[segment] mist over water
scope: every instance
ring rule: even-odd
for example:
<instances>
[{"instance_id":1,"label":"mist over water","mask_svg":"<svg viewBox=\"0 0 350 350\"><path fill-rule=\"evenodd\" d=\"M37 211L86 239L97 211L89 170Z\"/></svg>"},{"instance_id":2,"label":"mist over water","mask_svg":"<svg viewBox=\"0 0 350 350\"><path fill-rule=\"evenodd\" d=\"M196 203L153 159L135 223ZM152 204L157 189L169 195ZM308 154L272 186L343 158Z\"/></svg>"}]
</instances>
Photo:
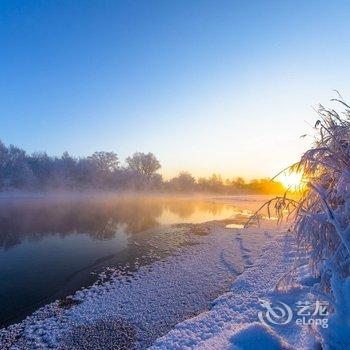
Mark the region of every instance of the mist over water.
<instances>
[{"instance_id":1,"label":"mist over water","mask_svg":"<svg viewBox=\"0 0 350 350\"><path fill-rule=\"evenodd\" d=\"M100 272L104 267L121 264L132 264L135 260L148 255L149 249L147 239L157 230L162 230L163 225L183 223L198 223L218 219L224 219L235 213L231 205L200 198L154 197L103 195L52 195L50 196L21 196L0 198L0 323L8 324L30 313L43 304L69 294L95 280L90 272Z\"/></svg>"},{"instance_id":2,"label":"mist over water","mask_svg":"<svg viewBox=\"0 0 350 350\"><path fill-rule=\"evenodd\" d=\"M123 197L108 195L92 195L90 196L52 196L5 198L0 198L0 248L8 249L19 244L24 240L37 241L48 236L57 235L62 238L69 235L85 234L95 239L110 239L114 237L121 225L125 234L134 234L156 226L188 222L195 223L224 218L232 214L232 206L202 199L170 197L151 197L131 196Z\"/></svg>"}]
</instances>

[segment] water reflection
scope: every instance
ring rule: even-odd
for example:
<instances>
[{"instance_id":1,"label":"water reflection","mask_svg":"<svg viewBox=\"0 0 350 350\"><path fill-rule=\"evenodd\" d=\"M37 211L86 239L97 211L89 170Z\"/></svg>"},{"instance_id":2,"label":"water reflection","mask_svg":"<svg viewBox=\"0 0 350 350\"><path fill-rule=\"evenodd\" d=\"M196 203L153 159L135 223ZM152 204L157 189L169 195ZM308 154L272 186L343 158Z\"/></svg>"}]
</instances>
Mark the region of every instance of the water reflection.
<instances>
[{"instance_id":1,"label":"water reflection","mask_svg":"<svg viewBox=\"0 0 350 350\"><path fill-rule=\"evenodd\" d=\"M0 199L0 247L7 249L20 243L25 239L32 241L40 241L44 236L55 235L62 237L73 234L86 234L95 239L109 239L114 237L120 225L124 225L124 233L132 235L163 224L172 224L182 222L201 222L221 218L225 218L232 214L232 208L224 204L200 200L168 198L154 198L95 196L88 197L84 196L72 197L61 197Z\"/></svg>"},{"instance_id":2,"label":"water reflection","mask_svg":"<svg viewBox=\"0 0 350 350\"><path fill-rule=\"evenodd\" d=\"M0 199L0 325L17 321L43 304L74 292L82 286L91 284L93 278L90 272L98 272L109 266L128 266L146 264L167 254L178 245L187 243L180 232L177 236L171 229L155 228L163 224L173 224L187 222L197 223L217 219L224 219L233 214L232 207L224 204L192 199L123 197L109 196L66 196L54 197L49 197ZM153 235L157 235L157 248L148 241Z\"/></svg>"}]
</instances>

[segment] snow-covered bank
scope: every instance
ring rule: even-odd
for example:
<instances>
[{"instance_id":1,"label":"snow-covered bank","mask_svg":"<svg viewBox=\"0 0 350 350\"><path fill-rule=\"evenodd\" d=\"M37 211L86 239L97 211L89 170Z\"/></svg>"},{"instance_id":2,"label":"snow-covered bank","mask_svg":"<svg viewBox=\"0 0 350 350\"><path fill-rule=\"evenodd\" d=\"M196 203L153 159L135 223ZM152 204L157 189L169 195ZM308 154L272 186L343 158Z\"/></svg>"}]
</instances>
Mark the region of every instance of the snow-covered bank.
<instances>
[{"instance_id":1,"label":"snow-covered bank","mask_svg":"<svg viewBox=\"0 0 350 350\"><path fill-rule=\"evenodd\" d=\"M210 309L212 300L229 289L235 277L248 267L253 266L262 250L263 246L276 240L276 234L272 231L261 231L253 228L249 232L225 228L226 222L211 222L206 224L196 225L179 225L168 232L164 231L150 238L150 244L159 245L165 235L167 241L173 240L176 250L171 256L139 268L132 276L115 274L112 279L102 284L97 284L85 290L77 292L74 297L79 303L66 309L59 306L58 301L41 309L18 325L14 325L5 330L0 331L0 341L1 349L46 349L50 348L67 349L95 349L99 347L105 349L126 348L144 348L152 344L154 340L170 331L175 325L206 310Z\"/></svg>"},{"instance_id":2,"label":"snow-covered bank","mask_svg":"<svg viewBox=\"0 0 350 350\"><path fill-rule=\"evenodd\" d=\"M274 287L280 278L293 266L296 252L293 237L282 233L271 242L266 245L260 258L249 268L235 280L229 292L224 294L214 301L212 309L177 325L174 329L165 336L157 340L151 348L152 350L161 349L238 349L244 350L303 349L314 349L316 345L314 335L310 327L296 324L291 321L289 324L272 327L266 326L259 322L258 314L262 309L261 300L270 300L274 302L282 301L290 305L300 301L309 301L311 296L301 288L295 288L279 292L274 291Z\"/></svg>"}]
</instances>

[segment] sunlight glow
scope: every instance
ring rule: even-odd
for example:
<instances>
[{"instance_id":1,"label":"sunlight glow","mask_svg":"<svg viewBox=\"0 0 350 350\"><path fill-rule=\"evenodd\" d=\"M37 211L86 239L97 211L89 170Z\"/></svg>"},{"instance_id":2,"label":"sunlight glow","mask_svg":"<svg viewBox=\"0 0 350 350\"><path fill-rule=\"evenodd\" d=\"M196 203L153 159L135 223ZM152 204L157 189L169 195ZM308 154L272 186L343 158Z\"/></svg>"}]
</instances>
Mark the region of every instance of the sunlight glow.
<instances>
[{"instance_id":1,"label":"sunlight glow","mask_svg":"<svg viewBox=\"0 0 350 350\"><path fill-rule=\"evenodd\" d=\"M293 172L291 173L283 173L279 176L278 176L277 180L281 182L286 189L295 190L299 188L302 182L302 174L300 173Z\"/></svg>"}]
</instances>

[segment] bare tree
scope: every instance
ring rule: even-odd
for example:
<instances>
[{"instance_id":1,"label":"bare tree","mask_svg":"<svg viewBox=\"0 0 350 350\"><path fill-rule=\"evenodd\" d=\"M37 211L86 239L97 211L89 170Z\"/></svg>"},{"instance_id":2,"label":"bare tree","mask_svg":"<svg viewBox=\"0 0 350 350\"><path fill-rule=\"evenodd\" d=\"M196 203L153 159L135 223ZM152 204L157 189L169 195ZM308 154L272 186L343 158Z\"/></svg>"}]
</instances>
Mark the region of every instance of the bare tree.
<instances>
[{"instance_id":1,"label":"bare tree","mask_svg":"<svg viewBox=\"0 0 350 350\"><path fill-rule=\"evenodd\" d=\"M134 153L132 157L127 157L126 161L130 169L134 170L143 175L150 177L158 170L159 170L161 166L159 162L153 153L149 153L145 154L146 153L136 152L138 153Z\"/></svg>"},{"instance_id":2,"label":"bare tree","mask_svg":"<svg viewBox=\"0 0 350 350\"><path fill-rule=\"evenodd\" d=\"M88 159L95 163L97 167L98 171L106 173L107 172L112 172L116 171L119 167L119 160L117 154L113 152L107 152L99 151L101 152L96 152L91 155L93 156L88 157Z\"/></svg>"}]
</instances>

